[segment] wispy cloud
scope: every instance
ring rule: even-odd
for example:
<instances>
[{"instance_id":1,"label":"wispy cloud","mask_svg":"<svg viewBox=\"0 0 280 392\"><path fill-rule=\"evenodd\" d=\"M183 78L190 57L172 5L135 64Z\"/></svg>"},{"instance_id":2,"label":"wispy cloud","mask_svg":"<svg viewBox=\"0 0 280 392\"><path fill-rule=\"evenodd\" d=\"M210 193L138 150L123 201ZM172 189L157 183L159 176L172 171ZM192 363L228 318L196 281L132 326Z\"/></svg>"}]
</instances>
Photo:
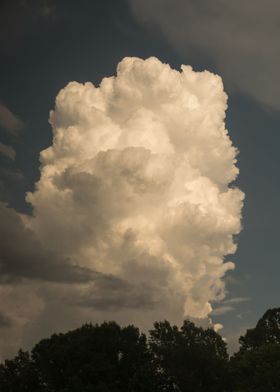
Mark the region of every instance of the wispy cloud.
<instances>
[{"instance_id":1,"label":"wispy cloud","mask_svg":"<svg viewBox=\"0 0 280 392\"><path fill-rule=\"evenodd\" d=\"M0 172L1 176L9 179L16 180L23 180L24 178L24 174L19 169L15 168L14 169L8 168L3 168L5 167L1 168L0 167Z\"/></svg>"},{"instance_id":2,"label":"wispy cloud","mask_svg":"<svg viewBox=\"0 0 280 392\"><path fill-rule=\"evenodd\" d=\"M232 306L226 305L225 306L221 306L213 310L211 314L213 316L217 316L222 315L229 312L233 311L236 309Z\"/></svg>"},{"instance_id":3,"label":"wispy cloud","mask_svg":"<svg viewBox=\"0 0 280 392\"><path fill-rule=\"evenodd\" d=\"M235 310L236 308L237 307L233 305L238 305L238 304L246 302L251 300L251 298L247 297L235 297L226 300L222 302L222 305L214 309L211 314L213 316L218 316Z\"/></svg>"},{"instance_id":4,"label":"wispy cloud","mask_svg":"<svg viewBox=\"0 0 280 392\"><path fill-rule=\"evenodd\" d=\"M3 104L0 103L0 128L2 128L6 131L14 135L17 135L20 129L21 130L22 129L24 125L21 119L16 115L8 108Z\"/></svg>"},{"instance_id":5,"label":"wispy cloud","mask_svg":"<svg viewBox=\"0 0 280 392\"><path fill-rule=\"evenodd\" d=\"M249 297L234 297L236 298L232 298L224 301L223 303L228 305L239 304L241 303L250 301L252 299Z\"/></svg>"},{"instance_id":6,"label":"wispy cloud","mask_svg":"<svg viewBox=\"0 0 280 392\"><path fill-rule=\"evenodd\" d=\"M14 160L16 155L16 152L12 146L7 145L0 142L0 154L1 154L8 158L12 160Z\"/></svg>"}]
</instances>

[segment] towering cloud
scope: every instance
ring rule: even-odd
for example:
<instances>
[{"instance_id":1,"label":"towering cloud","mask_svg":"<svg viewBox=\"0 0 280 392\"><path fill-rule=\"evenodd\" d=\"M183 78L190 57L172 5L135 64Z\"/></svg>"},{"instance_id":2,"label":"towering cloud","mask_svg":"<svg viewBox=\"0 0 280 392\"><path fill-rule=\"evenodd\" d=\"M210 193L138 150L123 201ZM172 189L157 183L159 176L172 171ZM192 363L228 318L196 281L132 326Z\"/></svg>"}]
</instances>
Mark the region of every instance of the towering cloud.
<instances>
[{"instance_id":1,"label":"towering cloud","mask_svg":"<svg viewBox=\"0 0 280 392\"><path fill-rule=\"evenodd\" d=\"M194 72L190 66L182 66L180 73L157 59L124 58L118 66L116 76L103 79L98 88L91 83L80 84L73 81L59 92L50 119L54 134L53 145L41 153L41 176L34 192L28 194L27 199L34 208L33 217L21 216L26 231L35 236L38 255L44 249L51 255L57 255L49 265L53 273L47 273L45 257L40 259L44 265L43 274L24 272L25 278L49 281L39 292L44 301L53 298L78 310L92 320L110 318L126 322L153 321L160 318L176 319L185 317L206 318L212 310L211 303L225 298L225 290L223 278L226 272L234 267L233 262L224 262L224 256L236 252L234 236L239 233L243 193L230 185L239 172L236 166L236 150L232 145L224 123L227 98L220 77L207 72ZM60 277L55 279L56 270Z\"/></svg>"},{"instance_id":2,"label":"towering cloud","mask_svg":"<svg viewBox=\"0 0 280 392\"><path fill-rule=\"evenodd\" d=\"M137 58L125 58L118 66L116 77L104 78L98 89L92 83L80 84L73 81L57 95L55 110L49 115L54 134L53 145L41 153L41 178L34 193L28 195L28 201L34 206L34 217L28 223L47 247L64 255L82 266L119 277L140 290L151 292L148 302L155 307L157 302L178 300L184 304L184 314L196 317L206 317L211 310L210 302L224 297L224 286L222 279L226 271L233 268L233 263L223 263L224 256L235 251L233 236L240 231L240 212L243 195L238 189L229 188L228 184L235 179L238 171L235 165L236 150L232 145L224 125L226 98L220 78L208 72L196 73L189 67L183 66L180 73L153 57L145 61Z\"/></svg>"}]
</instances>

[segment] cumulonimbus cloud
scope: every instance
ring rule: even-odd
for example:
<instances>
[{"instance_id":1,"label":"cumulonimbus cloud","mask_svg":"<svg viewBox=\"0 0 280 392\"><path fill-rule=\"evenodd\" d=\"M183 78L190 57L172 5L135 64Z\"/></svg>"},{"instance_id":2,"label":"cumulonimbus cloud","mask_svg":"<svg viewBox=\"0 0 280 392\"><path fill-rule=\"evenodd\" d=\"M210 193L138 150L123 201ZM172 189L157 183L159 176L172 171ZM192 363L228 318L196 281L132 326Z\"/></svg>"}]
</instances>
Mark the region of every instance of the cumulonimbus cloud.
<instances>
[{"instance_id":1,"label":"cumulonimbus cloud","mask_svg":"<svg viewBox=\"0 0 280 392\"><path fill-rule=\"evenodd\" d=\"M105 274L111 274L127 281L132 285L151 288L151 303L180 301L183 314L203 318L211 312L211 301L222 299L225 292L223 278L226 272L234 267L232 262L224 262L224 256L235 252L236 246L232 237L240 232L240 217L243 195L240 190L229 186L239 173L235 165L237 151L232 145L224 123L227 98L220 77L207 72L194 72L191 67L183 66L180 73L155 58L144 60L137 58L125 58L118 66L116 77L103 78L99 88L90 83L80 84L72 81L57 95L55 110L51 112L50 119L54 134L53 145L41 153L41 176L34 193L29 193L27 199L33 205L34 217L26 221L44 245L87 268L91 268Z\"/></svg>"},{"instance_id":2,"label":"cumulonimbus cloud","mask_svg":"<svg viewBox=\"0 0 280 392\"><path fill-rule=\"evenodd\" d=\"M239 172L235 165L237 150L233 147L224 123L227 98L220 77L208 72L194 72L190 66L183 66L180 72L156 59L125 58L119 63L116 76L103 79L98 88L92 84L72 82L59 92L50 120L53 130L53 145L41 152L41 175L34 192L27 195L27 199L33 206L33 216L19 215L4 205L0 206L17 246L8 246L8 237L2 246L5 251L0 263L5 279L0 288L8 307L2 306L1 311L13 320L13 336L30 341L55 328L68 328L89 320L98 321L113 319L124 323L131 322L149 327L154 320L166 318L176 322L186 316L204 320L212 311L211 303L225 298L224 274L235 267L233 263L223 261L226 255L234 253L236 249L234 238L240 231L243 193L230 185ZM20 344L6 331L4 355L10 350L7 342L12 341L14 346Z\"/></svg>"}]
</instances>

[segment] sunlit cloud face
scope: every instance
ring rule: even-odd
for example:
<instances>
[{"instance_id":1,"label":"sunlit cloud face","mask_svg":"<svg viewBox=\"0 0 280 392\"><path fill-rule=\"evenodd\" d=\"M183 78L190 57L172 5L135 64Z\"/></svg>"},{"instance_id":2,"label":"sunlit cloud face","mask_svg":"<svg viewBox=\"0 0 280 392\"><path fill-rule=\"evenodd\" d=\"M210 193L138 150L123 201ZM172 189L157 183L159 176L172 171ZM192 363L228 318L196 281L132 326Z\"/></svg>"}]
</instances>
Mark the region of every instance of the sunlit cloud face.
<instances>
[{"instance_id":1,"label":"sunlit cloud face","mask_svg":"<svg viewBox=\"0 0 280 392\"><path fill-rule=\"evenodd\" d=\"M194 317L206 317L211 311L211 301L224 298L224 284L222 279L226 271L233 268L233 262L222 263L224 256L234 252L236 248L232 236L240 232L240 214L243 197L242 191L227 186L236 178L238 171L235 165L236 150L232 145L224 125L226 98L220 77L207 72L198 73L183 65L180 73L155 58L144 60L136 58L125 58L118 66L116 77L104 78L98 88L91 83L81 84L74 81L58 93L55 110L49 115L54 134L53 145L41 153L41 175L36 191L27 198L34 208L34 217L27 222L45 246L64 255L84 267L115 276L135 287L136 292L143 290L151 295L143 301L155 307L162 302L178 303L182 314ZM137 306L142 307L139 299Z\"/></svg>"}]
</instances>

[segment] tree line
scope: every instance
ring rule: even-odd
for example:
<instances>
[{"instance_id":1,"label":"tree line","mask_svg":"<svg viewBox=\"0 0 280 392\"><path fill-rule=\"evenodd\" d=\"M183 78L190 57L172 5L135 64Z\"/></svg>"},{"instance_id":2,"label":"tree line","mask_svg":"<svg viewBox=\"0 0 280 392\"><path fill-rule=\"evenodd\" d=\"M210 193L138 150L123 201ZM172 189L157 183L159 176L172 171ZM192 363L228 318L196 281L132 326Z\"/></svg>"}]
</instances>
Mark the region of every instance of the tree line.
<instances>
[{"instance_id":1,"label":"tree line","mask_svg":"<svg viewBox=\"0 0 280 392\"><path fill-rule=\"evenodd\" d=\"M20 350L15 358L0 364L0 392L205 392L250 392L257 391L261 392L280 391L280 308L268 309L254 328L247 330L246 334L239 339L239 351L229 358L226 344L220 335L210 328L204 329L186 320L180 328L166 321L156 322L148 337L133 325L122 327L115 322L105 322L98 325L87 324L75 330L66 333L54 334L50 338L41 340L30 352Z\"/></svg>"}]
</instances>

